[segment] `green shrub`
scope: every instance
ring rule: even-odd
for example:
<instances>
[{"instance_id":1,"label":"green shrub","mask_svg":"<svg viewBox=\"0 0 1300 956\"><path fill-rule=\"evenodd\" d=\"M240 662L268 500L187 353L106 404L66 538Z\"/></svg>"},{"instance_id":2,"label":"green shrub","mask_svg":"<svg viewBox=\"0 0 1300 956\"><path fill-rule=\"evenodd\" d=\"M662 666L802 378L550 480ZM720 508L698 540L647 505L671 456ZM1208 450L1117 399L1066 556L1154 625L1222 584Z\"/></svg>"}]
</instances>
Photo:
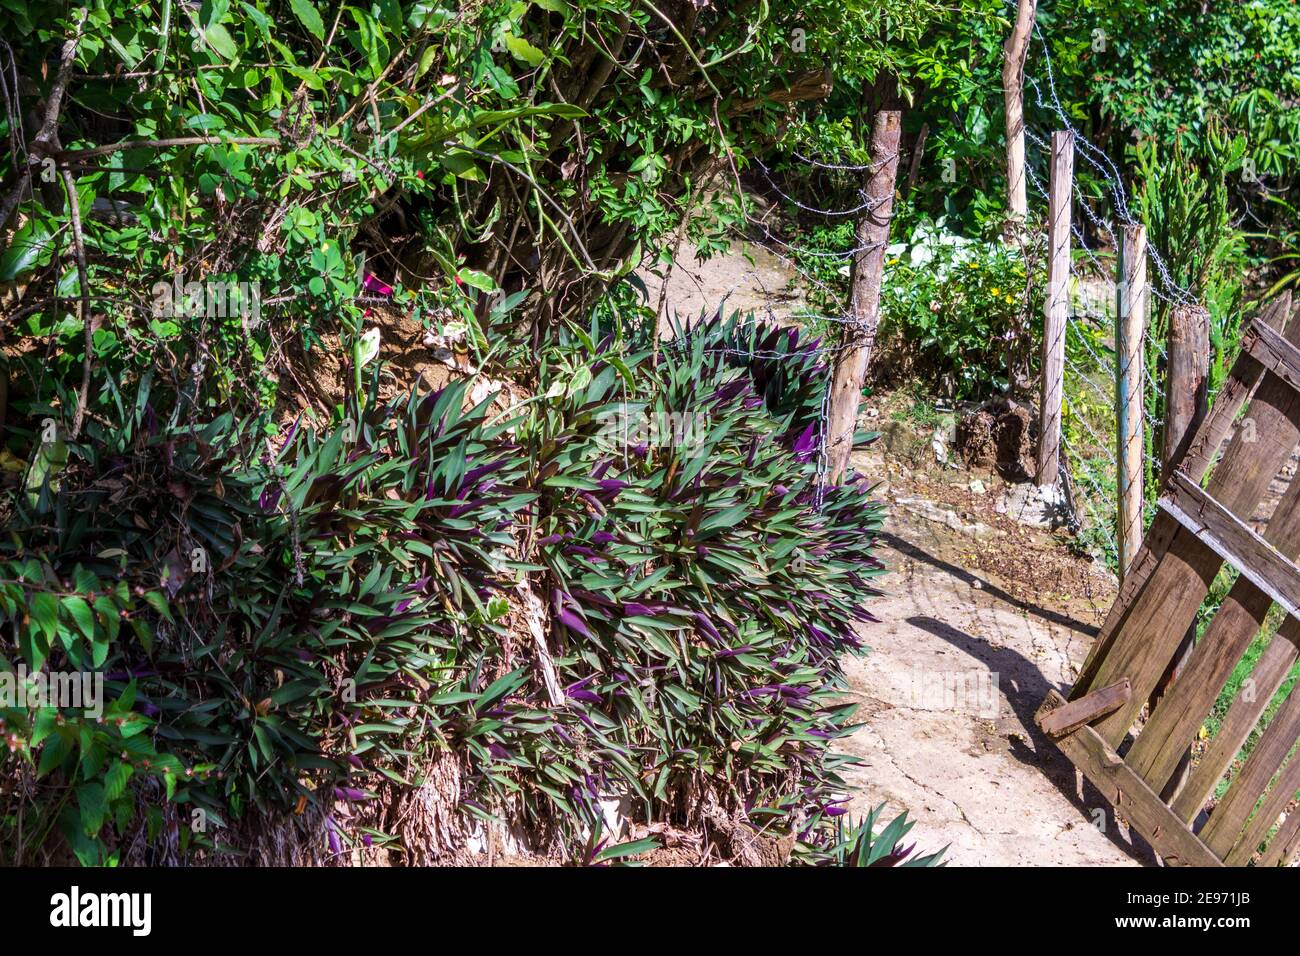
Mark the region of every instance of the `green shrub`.
<instances>
[{"instance_id":1,"label":"green shrub","mask_svg":"<svg viewBox=\"0 0 1300 956\"><path fill-rule=\"evenodd\" d=\"M1042 287L1036 276L1027 275L1026 260L1015 247L969 239L946 230L942 221L922 223L908 241L889 246L882 292L880 333L890 346L907 356L919 371L934 379L949 398L978 399L1009 389L1012 369L1027 369L1032 349L1041 336Z\"/></svg>"},{"instance_id":2,"label":"green shrub","mask_svg":"<svg viewBox=\"0 0 1300 956\"><path fill-rule=\"evenodd\" d=\"M579 855L611 793L631 800L638 818L670 819L725 835L731 825L799 835L797 858L832 849L843 788L832 743L850 729L839 656L862 649L856 631L880 566L871 553L882 511L860 479L827 490L817 510L815 415L826 370L793 330L765 330L734 320L703 325L671 343L658 364L577 331L545 353L538 396L511 415L492 411L490 397L467 409L464 382L430 395L412 391L322 431L299 425L269 447L259 443L260 423L222 416L200 429L179 424L178 410L143 378L112 428L95 421L10 519L7 574L0 587L7 661L105 674L112 718L105 726L69 710L4 711L12 743L3 774L27 785L4 795L1 844L29 861L73 852L83 863L120 862L138 834L152 847L169 825L177 827L180 858L238 851L257 821L320 820L312 838L336 857L354 846L393 846L391 806L430 781L441 758L455 758L455 816L519 820L551 851ZM608 428L608 416L647 409L701 424L683 436L654 432L630 447ZM544 601L545 654L520 629L522 580Z\"/></svg>"}]
</instances>

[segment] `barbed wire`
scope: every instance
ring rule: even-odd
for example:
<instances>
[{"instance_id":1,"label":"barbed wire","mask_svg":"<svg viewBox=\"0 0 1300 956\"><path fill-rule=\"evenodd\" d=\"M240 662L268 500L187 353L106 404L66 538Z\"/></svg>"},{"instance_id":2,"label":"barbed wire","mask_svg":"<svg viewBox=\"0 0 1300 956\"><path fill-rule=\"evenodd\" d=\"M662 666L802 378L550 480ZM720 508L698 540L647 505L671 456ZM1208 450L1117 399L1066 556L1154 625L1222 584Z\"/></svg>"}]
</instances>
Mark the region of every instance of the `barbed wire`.
<instances>
[{"instance_id":1,"label":"barbed wire","mask_svg":"<svg viewBox=\"0 0 1300 956\"><path fill-rule=\"evenodd\" d=\"M1082 390L1110 411L1116 407L1117 360L1094 344L1098 329L1112 319L1119 304L1092 294L1096 282L1114 282L1116 263L1092 247L1080 222L1072 221L1069 231L1082 260L1069 262L1070 307L1067 311L1066 338L1094 364L1094 371L1084 370L1068 351L1064 361L1075 395ZM1079 131L1060 102L1050 48L1037 23L1033 29L1041 53L1045 84L1035 77L1025 77L1040 111L1054 117L1060 128L1072 134L1073 150L1081 165L1095 174L1099 187L1086 193L1079 179L1071 179L1071 196L1094 235L1113 248L1119 248L1119 228L1140 225L1122 176L1114 161ZM1114 488L1103 487L1107 475L1117 484L1117 421L1113 413L1103 436L1084 409L1070 407L1068 413L1091 450L1078 448L1062 434L1063 471L1079 490L1080 509L1113 551L1116 545ZM807 288L816 289L832 302L844 302L845 290L833 287L804 268L808 260L847 262L890 245L888 240L852 246L843 250L812 249L778 235L766 217L757 217L744 210L744 224L759 235L737 234L742 240L756 242L789 267ZM821 208L792 196L761 158L752 161L775 196L800 212L833 220L872 212L886 201L885 197L871 198L860 188L858 203L838 209ZM1168 305L1185 305L1196 300L1175 280L1160 250L1148 240L1147 255L1156 275L1146 285L1147 294ZM773 360L833 356L862 343L859 337L841 336L838 343L821 343L812 351L776 352L768 350L708 349L730 357ZM819 159L794 150L788 155L808 169L861 174L874 173L899 157L895 154L867 163L848 163ZM818 450L815 501L820 509L825 494L830 387L824 388L817 422ZM1149 399L1155 378L1144 367L1139 389L1143 429L1155 430L1163 426ZM861 331L862 322L848 315L815 315L811 309L795 312L797 322L817 321ZM1146 323L1141 346L1147 354L1165 358L1165 348ZM1049 193L1034 171L1035 163L1026 162L1025 172L1036 193L1046 205ZM1045 137L1026 126L1025 139L1050 156L1050 145ZM750 323L779 324L770 306L765 318L753 313ZM1114 215L1113 223L1096 208L1102 199ZM750 274L761 288L764 284L756 271ZM1109 388L1099 385L1099 375L1107 378ZM1081 528L1080 514L1071 526Z\"/></svg>"},{"instance_id":2,"label":"barbed wire","mask_svg":"<svg viewBox=\"0 0 1300 956\"><path fill-rule=\"evenodd\" d=\"M1083 308L1072 297L1066 320L1066 342L1082 348L1094 365L1095 373L1081 367L1066 349L1065 370L1072 384L1066 393L1093 395L1108 413L1106 435L1099 434L1086 408L1068 401L1063 413L1092 448L1077 448L1070 440L1068 428L1061 435L1063 466L1078 493L1070 497L1080 529L1087 528L1100 537L1112 561L1118 554L1116 491L1119 482L1118 447L1118 416L1114 414L1116 399L1117 365L1111 357L1095 348L1085 325L1099 325L1113 319L1119 303L1109 297L1109 306L1093 312L1087 285L1098 280L1113 284L1116 264L1105 265L1076 221L1071 222L1071 236L1086 262L1082 270L1071 255L1068 274ZM1144 439L1162 428L1162 420L1152 412L1155 380L1144 362L1138 390ZM1098 214L1076 180L1072 184L1072 197L1097 235L1117 247L1117 228ZM1166 284L1169 274L1157 265L1156 281L1148 282L1145 289L1162 300L1178 305L1185 291ZM1112 191L1112 206L1121 222L1126 205L1117 177L1108 176L1095 162L1090 164L1104 175L1105 186ZM1142 350L1164 360L1166 349L1148 321L1142 331ZM1030 162L1026 163L1027 179L1037 196L1048 204L1048 193ZM1050 156L1050 144L1027 127L1026 140ZM1075 153L1087 160L1089 143L1074 130ZM1106 377L1109 391L1098 384L1097 371ZM1157 262L1159 252L1147 245L1152 263ZM1171 296L1162 292L1162 286L1175 289Z\"/></svg>"},{"instance_id":3,"label":"barbed wire","mask_svg":"<svg viewBox=\"0 0 1300 956\"><path fill-rule=\"evenodd\" d=\"M1050 50L1038 24L1034 23L1034 33L1041 47L1051 101L1050 111L1054 113L1062 128L1072 134L1076 154L1100 174L1110 187L1112 204L1120 221L1127 226L1143 225L1132 213L1122 178L1112 159L1102 150L1081 134L1074 126L1058 97ZM1196 299L1189 291L1174 281L1158 248L1148 241L1147 255L1156 266L1161 282L1171 294L1167 301L1180 305L1196 305ZM1040 109L1049 110L1042 98L1041 87L1036 78L1026 76L1026 80L1034 90L1036 102Z\"/></svg>"},{"instance_id":4,"label":"barbed wire","mask_svg":"<svg viewBox=\"0 0 1300 956\"><path fill-rule=\"evenodd\" d=\"M865 164L852 165L848 164L829 164L806 157L793 149L790 154L809 167L834 171L873 172L877 171L897 157L897 152L876 162Z\"/></svg>"},{"instance_id":5,"label":"barbed wire","mask_svg":"<svg viewBox=\"0 0 1300 956\"><path fill-rule=\"evenodd\" d=\"M801 210L809 213L833 218L855 215L864 211L873 211L880 206L893 200L892 191L888 196L874 197L865 196L865 190L858 190L865 198L859 205L839 210L825 210L807 205L785 193L776 182L769 168L758 158L754 156L754 162L761 170L771 189L783 199ZM895 159L898 154L894 154L886 160Z\"/></svg>"}]
</instances>

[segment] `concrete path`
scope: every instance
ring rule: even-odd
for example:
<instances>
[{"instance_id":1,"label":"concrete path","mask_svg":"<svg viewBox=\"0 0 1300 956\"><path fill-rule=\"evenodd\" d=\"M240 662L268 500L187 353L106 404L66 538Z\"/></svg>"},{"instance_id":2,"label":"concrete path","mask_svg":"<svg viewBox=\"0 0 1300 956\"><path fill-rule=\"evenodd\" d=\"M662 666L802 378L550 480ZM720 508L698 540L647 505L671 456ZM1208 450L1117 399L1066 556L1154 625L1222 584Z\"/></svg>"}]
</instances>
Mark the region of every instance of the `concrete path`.
<instances>
[{"instance_id":1,"label":"concrete path","mask_svg":"<svg viewBox=\"0 0 1300 956\"><path fill-rule=\"evenodd\" d=\"M905 809L917 824L907 839L926 852L948 844L948 865L1132 865L1156 862L1143 841L1135 849L1125 826L1116 820L1107 802L1038 731L1031 718L1050 687L1067 688L1090 645L1091 628L1068 615L1017 600L992 581L955 566L943 556L962 549L961 535L945 525L896 509L887 523L882 556L891 572L880 580L889 594L872 604L880 623L863 629L873 654L849 663L850 697L860 704L857 719L865 725L844 743L864 763L845 776L854 789L849 809L855 818L881 803L887 804L886 819Z\"/></svg>"}]
</instances>

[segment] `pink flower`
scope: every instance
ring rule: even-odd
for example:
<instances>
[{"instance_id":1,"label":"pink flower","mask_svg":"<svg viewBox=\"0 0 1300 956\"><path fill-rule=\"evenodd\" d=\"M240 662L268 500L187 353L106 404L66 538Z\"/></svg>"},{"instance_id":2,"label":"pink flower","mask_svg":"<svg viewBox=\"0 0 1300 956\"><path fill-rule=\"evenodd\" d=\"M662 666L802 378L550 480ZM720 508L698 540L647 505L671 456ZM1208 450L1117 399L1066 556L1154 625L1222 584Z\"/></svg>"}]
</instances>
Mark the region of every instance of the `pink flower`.
<instances>
[{"instance_id":1,"label":"pink flower","mask_svg":"<svg viewBox=\"0 0 1300 956\"><path fill-rule=\"evenodd\" d=\"M367 272L364 277L363 282L363 288L367 291L382 296L391 296L393 293L393 288L375 277L372 273Z\"/></svg>"}]
</instances>

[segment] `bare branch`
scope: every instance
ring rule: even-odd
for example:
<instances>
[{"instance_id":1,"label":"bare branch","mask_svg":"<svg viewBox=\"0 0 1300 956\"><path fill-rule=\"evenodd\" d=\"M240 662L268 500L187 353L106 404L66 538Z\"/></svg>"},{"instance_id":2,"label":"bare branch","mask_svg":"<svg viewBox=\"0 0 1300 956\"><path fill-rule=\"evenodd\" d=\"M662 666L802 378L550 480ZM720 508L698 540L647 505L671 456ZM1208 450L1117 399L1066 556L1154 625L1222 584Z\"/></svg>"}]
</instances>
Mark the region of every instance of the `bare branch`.
<instances>
[{"instance_id":1,"label":"bare branch","mask_svg":"<svg viewBox=\"0 0 1300 956\"><path fill-rule=\"evenodd\" d=\"M84 325L84 339L85 351L81 384L70 436L75 439L79 434L87 407L93 357L93 325L91 311L87 264L81 215L75 180L71 172L65 169L61 173L68 199L70 218L81 294L79 313Z\"/></svg>"},{"instance_id":2,"label":"bare branch","mask_svg":"<svg viewBox=\"0 0 1300 956\"><path fill-rule=\"evenodd\" d=\"M161 149L199 145L229 145L270 146L279 145L280 141L278 137L235 137L223 138L200 136L189 136L149 140L127 141L80 150L57 150L54 155L62 162L67 162L106 155L119 151L134 149Z\"/></svg>"}]
</instances>

